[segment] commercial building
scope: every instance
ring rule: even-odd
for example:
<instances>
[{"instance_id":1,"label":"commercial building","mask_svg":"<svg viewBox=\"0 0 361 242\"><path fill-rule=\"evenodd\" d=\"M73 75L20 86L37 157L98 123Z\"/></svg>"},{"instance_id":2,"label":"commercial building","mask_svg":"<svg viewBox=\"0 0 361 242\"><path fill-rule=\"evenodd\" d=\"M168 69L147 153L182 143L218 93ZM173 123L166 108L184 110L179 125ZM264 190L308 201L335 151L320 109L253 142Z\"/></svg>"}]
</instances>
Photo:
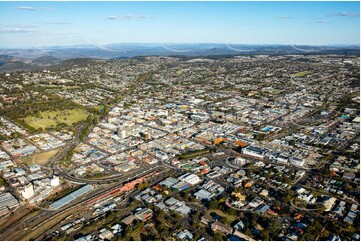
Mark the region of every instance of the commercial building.
<instances>
[{"instance_id":1,"label":"commercial building","mask_svg":"<svg viewBox=\"0 0 361 242\"><path fill-rule=\"evenodd\" d=\"M263 148L255 146L249 146L243 149L242 150L242 154L256 158L263 159L264 159L265 154L265 150Z\"/></svg>"},{"instance_id":2,"label":"commercial building","mask_svg":"<svg viewBox=\"0 0 361 242\"><path fill-rule=\"evenodd\" d=\"M54 209L58 209L63 206L71 202L77 198L91 191L93 188L92 186L88 184L67 195L64 197L56 201L50 205L50 208Z\"/></svg>"},{"instance_id":3,"label":"commercial building","mask_svg":"<svg viewBox=\"0 0 361 242\"><path fill-rule=\"evenodd\" d=\"M33 185L34 184L30 183L24 186L19 188L19 191L24 198L27 199L31 198L34 194L34 190Z\"/></svg>"},{"instance_id":4,"label":"commercial building","mask_svg":"<svg viewBox=\"0 0 361 242\"><path fill-rule=\"evenodd\" d=\"M6 215L6 214L10 212L10 209L12 209L20 205L18 201L12 194L7 192L8 193L0 193L0 216Z\"/></svg>"},{"instance_id":5,"label":"commercial building","mask_svg":"<svg viewBox=\"0 0 361 242\"><path fill-rule=\"evenodd\" d=\"M192 186L197 184L201 182L201 180L197 175L189 173L187 173L183 175L178 178L178 179L188 183L192 185Z\"/></svg>"},{"instance_id":6,"label":"commercial building","mask_svg":"<svg viewBox=\"0 0 361 242\"><path fill-rule=\"evenodd\" d=\"M50 183L52 187L56 187L56 186L60 185L60 181L58 176L53 176L53 177L50 182Z\"/></svg>"},{"instance_id":7,"label":"commercial building","mask_svg":"<svg viewBox=\"0 0 361 242\"><path fill-rule=\"evenodd\" d=\"M135 217L140 220L143 221L145 221L151 218L153 214L153 211L152 210L148 208L145 208L141 210L136 213L135 212Z\"/></svg>"}]
</instances>

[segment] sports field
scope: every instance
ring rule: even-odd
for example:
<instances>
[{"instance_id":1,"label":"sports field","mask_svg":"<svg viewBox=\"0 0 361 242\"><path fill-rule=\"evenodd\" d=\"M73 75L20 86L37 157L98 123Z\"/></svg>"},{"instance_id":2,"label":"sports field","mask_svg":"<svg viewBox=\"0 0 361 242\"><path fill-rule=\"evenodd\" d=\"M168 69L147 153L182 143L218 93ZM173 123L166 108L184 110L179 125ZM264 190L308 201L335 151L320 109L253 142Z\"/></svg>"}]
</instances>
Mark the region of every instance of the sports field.
<instances>
[{"instance_id":1,"label":"sports field","mask_svg":"<svg viewBox=\"0 0 361 242\"><path fill-rule=\"evenodd\" d=\"M79 121L84 120L88 117L88 113L86 110L82 109L72 109L70 110L45 111L36 116L27 116L24 120L28 125L33 127L34 128L41 128L43 129L49 127L54 127L59 123L64 123L70 126L74 123L78 122Z\"/></svg>"}]
</instances>

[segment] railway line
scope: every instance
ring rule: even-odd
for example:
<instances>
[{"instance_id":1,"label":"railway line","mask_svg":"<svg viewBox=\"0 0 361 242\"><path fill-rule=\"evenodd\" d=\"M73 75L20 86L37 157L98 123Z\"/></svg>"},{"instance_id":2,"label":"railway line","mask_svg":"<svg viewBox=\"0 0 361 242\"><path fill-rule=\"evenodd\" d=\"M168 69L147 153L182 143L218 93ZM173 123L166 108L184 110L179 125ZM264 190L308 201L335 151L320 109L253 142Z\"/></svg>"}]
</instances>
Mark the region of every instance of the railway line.
<instances>
[{"instance_id":1,"label":"railway line","mask_svg":"<svg viewBox=\"0 0 361 242\"><path fill-rule=\"evenodd\" d=\"M150 179L164 170L158 170L154 171L150 171L145 175L125 184L123 180L122 184L111 185L101 188L86 195L81 199L65 206L58 210L52 210L43 211L31 218L26 220L26 216L22 218L25 222L18 220L9 226L7 226L0 231L0 238L5 238L12 239L16 236L20 236L14 231L27 231L20 237L22 238L28 234L35 231L45 225L49 222L57 218L62 215L66 214L71 211L77 209L76 211L80 211L79 208L85 208L97 201L98 201L111 195L116 196L126 191L132 190L135 186L137 184L144 181L149 178ZM132 176L127 179L131 180Z\"/></svg>"}]
</instances>

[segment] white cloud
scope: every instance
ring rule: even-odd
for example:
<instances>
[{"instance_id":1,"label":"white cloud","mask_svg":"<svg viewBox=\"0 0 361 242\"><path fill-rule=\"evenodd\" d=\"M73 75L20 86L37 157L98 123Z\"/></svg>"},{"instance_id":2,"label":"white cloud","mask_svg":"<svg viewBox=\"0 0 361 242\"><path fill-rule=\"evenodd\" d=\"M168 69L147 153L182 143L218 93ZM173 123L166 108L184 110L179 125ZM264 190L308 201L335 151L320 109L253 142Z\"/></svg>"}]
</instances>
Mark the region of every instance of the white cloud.
<instances>
[{"instance_id":1,"label":"white cloud","mask_svg":"<svg viewBox=\"0 0 361 242\"><path fill-rule=\"evenodd\" d=\"M52 25L69 25L72 23L66 22L46 22L41 24Z\"/></svg>"},{"instance_id":2,"label":"white cloud","mask_svg":"<svg viewBox=\"0 0 361 242\"><path fill-rule=\"evenodd\" d=\"M50 34L57 35L76 35L80 33L78 32L68 32L64 31L66 32L50 32L46 33L49 34L52 35Z\"/></svg>"},{"instance_id":3,"label":"white cloud","mask_svg":"<svg viewBox=\"0 0 361 242\"><path fill-rule=\"evenodd\" d=\"M32 11L36 10L36 8L29 6L20 6L16 8L22 10L27 10Z\"/></svg>"},{"instance_id":4,"label":"white cloud","mask_svg":"<svg viewBox=\"0 0 361 242\"><path fill-rule=\"evenodd\" d=\"M293 18L291 16L281 15L283 16L279 16L276 18L284 19L288 19Z\"/></svg>"},{"instance_id":5,"label":"white cloud","mask_svg":"<svg viewBox=\"0 0 361 242\"><path fill-rule=\"evenodd\" d=\"M329 17L354 17L360 16L360 13L354 12L338 12L340 13L334 13L326 15Z\"/></svg>"},{"instance_id":6,"label":"white cloud","mask_svg":"<svg viewBox=\"0 0 361 242\"><path fill-rule=\"evenodd\" d=\"M21 10L33 11L38 10L42 10L53 11L54 9L46 7L37 7L37 8L29 6L19 6L15 8Z\"/></svg>"},{"instance_id":7,"label":"white cloud","mask_svg":"<svg viewBox=\"0 0 361 242\"><path fill-rule=\"evenodd\" d=\"M108 16L108 18L106 19L110 20L127 19L127 20L140 19L147 19L151 17L147 15L141 15L129 14L129 15L113 16Z\"/></svg>"},{"instance_id":8,"label":"white cloud","mask_svg":"<svg viewBox=\"0 0 361 242\"><path fill-rule=\"evenodd\" d=\"M40 32L37 30L38 26L34 25L12 24L14 25L0 25L0 34L10 34L23 33L27 33Z\"/></svg>"},{"instance_id":9,"label":"white cloud","mask_svg":"<svg viewBox=\"0 0 361 242\"><path fill-rule=\"evenodd\" d=\"M326 20L321 19L319 20L315 20L315 23L322 23L320 24L324 23L328 23L328 21Z\"/></svg>"}]
</instances>

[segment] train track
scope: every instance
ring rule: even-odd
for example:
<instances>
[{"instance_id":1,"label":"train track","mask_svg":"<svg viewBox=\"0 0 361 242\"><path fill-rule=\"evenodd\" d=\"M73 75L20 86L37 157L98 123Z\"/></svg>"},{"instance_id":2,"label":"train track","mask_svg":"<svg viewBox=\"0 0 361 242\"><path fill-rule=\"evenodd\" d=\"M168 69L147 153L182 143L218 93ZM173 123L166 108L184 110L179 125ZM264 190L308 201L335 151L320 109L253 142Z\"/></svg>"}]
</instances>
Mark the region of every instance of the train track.
<instances>
[{"instance_id":1,"label":"train track","mask_svg":"<svg viewBox=\"0 0 361 242\"><path fill-rule=\"evenodd\" d=\"M84 198L77 202L73 204L69 204L69 205L61 209L53 211L45 211L39 214L34 217L29 219L22 223L18 220L16 221L20 223L13 226L8 226L0 232L0 238L4 238L11 239L7 236L3 236L6 235L11 234L15 231L27 231L30 233L35 231L49 222L62 215L72 210L81 206L86 207L88 202L92 202L96 199L101 199L108 194L117 189L121 189L124 185L123 183L103 188L99 191L90 195L89 194ZM25 235L29 233L24 233L22 237L27 236ZM153 174L151 171L147 175ZM88 204L89 205L92 203Z\"/></svg>"}]
</instances>

